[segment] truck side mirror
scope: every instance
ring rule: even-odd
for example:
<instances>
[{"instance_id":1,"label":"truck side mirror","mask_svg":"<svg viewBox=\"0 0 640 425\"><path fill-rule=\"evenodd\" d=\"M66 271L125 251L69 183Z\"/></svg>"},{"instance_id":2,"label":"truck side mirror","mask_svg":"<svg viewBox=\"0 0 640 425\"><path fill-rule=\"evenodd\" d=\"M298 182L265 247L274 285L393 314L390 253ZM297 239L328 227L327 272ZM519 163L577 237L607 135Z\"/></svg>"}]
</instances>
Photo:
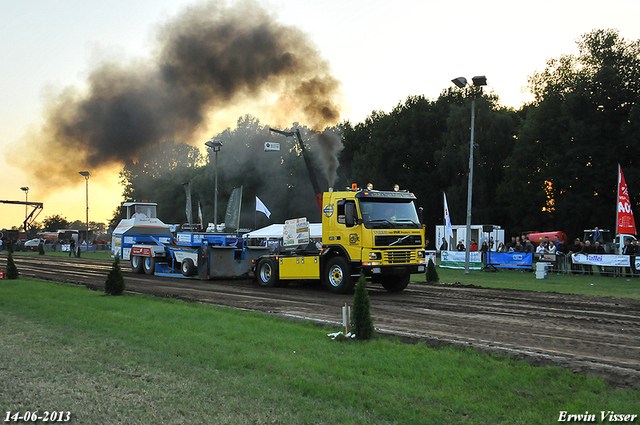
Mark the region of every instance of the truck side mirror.
<instances>
[{"instance_id":1,"label":"truck side mirror","mask_svg":"<svg viewBox=\"0 0 640 425\"><path fill-rule=\"evenodd\" d=\"M351 202L347 202L345 205L345 226L348 227L354 227L356 220L356 215L355 204Z\"/></svg>"}]
</instances>

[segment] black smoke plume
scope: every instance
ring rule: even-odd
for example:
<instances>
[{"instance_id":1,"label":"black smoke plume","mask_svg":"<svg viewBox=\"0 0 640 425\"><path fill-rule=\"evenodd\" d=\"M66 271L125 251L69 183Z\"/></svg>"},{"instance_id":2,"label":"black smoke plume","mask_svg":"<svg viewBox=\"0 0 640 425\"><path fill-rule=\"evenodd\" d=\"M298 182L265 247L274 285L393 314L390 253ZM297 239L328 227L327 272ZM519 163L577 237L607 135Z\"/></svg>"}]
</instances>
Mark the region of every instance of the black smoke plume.
<instances>
[{"instance_id":1,"label":"black smoke plume","mask_svg":"<svg viewBox=\"0 0 640 425\"><path fill-rule=\"evenodd\" d=\"M157 46L148 58L139 59L125 64L107 60L94 66L88 77L86 92L68 88L48 100L43 124L38 133L25 137L25 146L12 148L6 153L11 162L18 164L43 187L51 188L77 184L77 171L81 169L97 170L137 158L140 152L166 140L195 143L194 134L210 125L212 115L248 100L270 104L269 113L287 122L300 121L319 132L340 120L341 85L331 74L328 64L303 32L294 26L278 23L274 16L253 1L246 1L227 6L221 2L214 1L189 7L176 17L160 26L157 33ZM335 136L321 144L336 152Z\"/></svg>"}]
</instances>

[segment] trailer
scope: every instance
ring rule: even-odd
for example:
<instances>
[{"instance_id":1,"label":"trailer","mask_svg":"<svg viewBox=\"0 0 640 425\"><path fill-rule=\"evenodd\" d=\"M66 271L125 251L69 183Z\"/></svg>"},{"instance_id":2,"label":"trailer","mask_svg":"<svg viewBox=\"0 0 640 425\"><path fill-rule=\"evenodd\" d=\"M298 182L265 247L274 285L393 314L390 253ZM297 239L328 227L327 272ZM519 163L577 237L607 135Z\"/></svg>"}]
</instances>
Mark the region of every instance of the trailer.
<instances>
[{"instance_id":1,"label":"trailer","mask_svg":"<svg viewBox=\"0 0 640 425\"><path fill-rule=\"evenodd\" d=\"M122 204L127 210L127 218L120 221L112 236L112 256L118 256L129 263L133 272L152 275L176 277L197 278L204 280L219 278L235 278L248 275L251 269L252 260L269 252L269 247L250 247L243 235L236 233L221 233L174 231L175 226L166 224L156 217L156 203L133 201Z\"/></svg>"}]
</instances>

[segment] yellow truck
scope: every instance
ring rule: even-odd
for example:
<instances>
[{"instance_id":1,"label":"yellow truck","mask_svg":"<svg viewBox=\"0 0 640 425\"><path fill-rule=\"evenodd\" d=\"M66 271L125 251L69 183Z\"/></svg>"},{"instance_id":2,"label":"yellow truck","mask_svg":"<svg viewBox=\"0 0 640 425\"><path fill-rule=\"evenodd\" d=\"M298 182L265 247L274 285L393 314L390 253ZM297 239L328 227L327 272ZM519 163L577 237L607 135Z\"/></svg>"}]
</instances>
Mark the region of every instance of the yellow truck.
<instances>
[{"instance_id":1,"label":"yellow truck","mask_svg":"<svg viewBox=\"0 0 640 425\"><path fill-rule=\"evenodd\" d=\"M320 280L332 293L351 293L358 278L362 272L371 282L380 284L389 292L399 292L407 287L411 274L422 273L426 270L424 246L424 228L419 219L415 204L416 198L413 193L402 191L397 187L392 191L377 191L370 185L364 190L354 186L348 190L324 192L322 198L322 244L312 242L292 247L282 246L270 254L254 260L254 273L259 283L265 287L286 286L290 280Z\"/></svg>"}]
</instances>

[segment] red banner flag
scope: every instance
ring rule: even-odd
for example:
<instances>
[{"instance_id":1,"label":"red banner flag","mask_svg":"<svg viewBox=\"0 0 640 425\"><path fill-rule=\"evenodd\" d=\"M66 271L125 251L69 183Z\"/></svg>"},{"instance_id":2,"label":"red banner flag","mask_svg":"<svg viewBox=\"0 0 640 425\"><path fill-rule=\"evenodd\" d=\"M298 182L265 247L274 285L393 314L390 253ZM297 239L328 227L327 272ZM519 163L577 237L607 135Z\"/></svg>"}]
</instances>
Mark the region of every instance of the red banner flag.
<instances>
[{"instance_id":1,"label":"red banner flag","mask_svg":"<svg viewBox=\"0 0 640 425\"><path fill-rule=\"evenodd\" d=\"M617 220L617 234L631 234L636 235L636 229L629 193L620 165L619 164L618 181L618 197Z\"/></svg>"}]
</instances>

